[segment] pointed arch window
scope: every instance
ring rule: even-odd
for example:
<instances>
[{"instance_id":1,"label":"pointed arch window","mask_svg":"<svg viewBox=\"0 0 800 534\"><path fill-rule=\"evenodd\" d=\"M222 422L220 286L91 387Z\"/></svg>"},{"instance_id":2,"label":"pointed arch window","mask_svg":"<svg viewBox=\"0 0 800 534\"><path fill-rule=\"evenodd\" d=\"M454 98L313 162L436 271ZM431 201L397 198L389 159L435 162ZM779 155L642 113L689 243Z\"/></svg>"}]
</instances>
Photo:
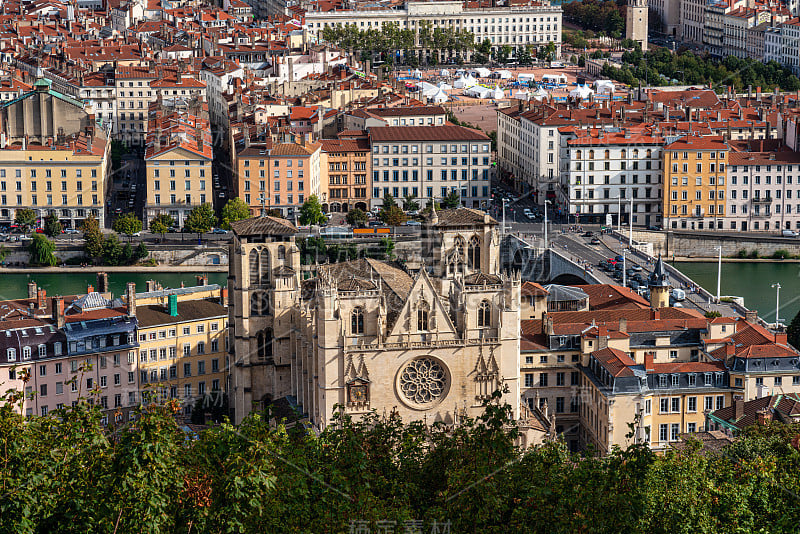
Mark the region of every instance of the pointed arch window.
<instances>
[{"instance_id":1,"label":"pointed arch window","mask_svg":"<svg viewBox=\"0 0 800 534\"><path fill-rule=\"evenodd\" d=\"M364 308L359 306L354 309L351 314L351 334L356 335L364 335Z\"/></svg>"},{"instance_id":2,"label":"pointed arch window","mask_svg":"<svg viewBox=\"0 0 800 534\"><path fill-rule=\"evenodd\" d=\"M285 262L286 258L286 249L284 245L280 245L278 248L277 253L278 259L282 264Z\"/></svg>"},{"instance_id":3,"label":"pointed arch window","mask_svg":"<svg viewBox=\"0 0 800 534\"><path fill-rule=\"evenodd\" d=\"M259 254L254 248L249 254L249 261L250 283L252 285L257 285L260 283L259 266Z\"/></svg>"},{"instance_id":4,"label":"pointed arch window","mask_svg":"<svg viewBox=\"0 0 800 534\"><path fill-rule=\"evenodd\" d=\"M459 261L463 261L464 257L464 252L466 248L466 244L464 239L460 236L457 236L454 241L454 247L457 257Z\"/></svg>"},{"instance_id":5,"label":"pointed arch window","mask_svg":"<svg viewBox=\"0 0 800 534\"><path fill-rule=\"evenodd\" d=\"M491 304L485 300L480 303L478 310L478 327L487 327L491 326Z\"/></svg>"},{"instance_id":6,"label":"pointed arch window","mask_svg":"<svg viewBox=\"0 0 800 534\"><path fill-rule=\"evenodd\" d=\"M470 240L468 251L468 265L470 269L475 270L480 270L481 264L481 255L480 242L477 236L473 236Z\"/></svg>"},{"instance_id":7,"label":"pointed arch window","mask_svg":"<svg viewBox=\"0 0 800 534\"><path fill-rule=\"evenodd\" d=\"M261 279L262 283L267 284L270 278L270 255L268 249L263 249L261 252Z\"/></svg>"},{"instance_id":8,"label":"pointed arch window","mask_svg":"<svg viewBox=\"0 0 800 534\"><path fill-rule=\"evenodd\" d=\"M418 324L417 326L419 331L427 331L429 328L429 317L430 307L427 302L423 301L419 304L418 311Z\"/></svg>"}]
</instances>

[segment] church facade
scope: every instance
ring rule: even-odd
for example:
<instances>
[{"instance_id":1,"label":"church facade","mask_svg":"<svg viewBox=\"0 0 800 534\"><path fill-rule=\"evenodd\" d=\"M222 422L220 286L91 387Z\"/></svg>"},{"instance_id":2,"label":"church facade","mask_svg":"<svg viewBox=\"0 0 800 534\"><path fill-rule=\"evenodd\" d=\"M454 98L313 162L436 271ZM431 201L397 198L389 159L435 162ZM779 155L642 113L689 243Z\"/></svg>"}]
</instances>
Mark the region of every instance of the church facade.
<instances>
[{"instance_id":1,"label":"church facade","mask_svg":"<svg viewBox=\"0 0 800 534\"><path fill-rule=\"evenodd\" d=\"M464 208L432 213L423 225L421 246L425 264L415 273L396 262L362 258L347 262L319 265L315 278L301 281L299 255L291 222L264 216L235 223L228 287L233 288L230 315L233 357L229 387L237 423L252 410L260 410L278 399L286 399L317 428L324 429L338 408L356 417L375 409L379 414L397 412L405 421L418 420L455 424L465 416L473 417L483 412L483 402L499 389L517 419L533 417L520 403L520 279L500 272L498 223L482 212Z\"/></svg>"}]
</instances>

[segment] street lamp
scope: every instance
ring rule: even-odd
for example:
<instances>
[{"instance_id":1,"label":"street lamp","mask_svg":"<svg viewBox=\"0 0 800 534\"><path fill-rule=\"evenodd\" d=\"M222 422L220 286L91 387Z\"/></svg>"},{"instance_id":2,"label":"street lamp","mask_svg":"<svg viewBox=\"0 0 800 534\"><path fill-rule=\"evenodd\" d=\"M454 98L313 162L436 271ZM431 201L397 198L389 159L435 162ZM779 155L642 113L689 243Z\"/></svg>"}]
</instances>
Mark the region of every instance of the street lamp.
<instances>
[{"instance_id":1,"label":"street lamp","mask_svg":"<svg viewBox=\"0 0 800 534\"><path fill-rule=\"evenodd\" d=\"M626 263L627 252L628 251L624 250L622 251L623 263L623 277L622 279L623 287L627 287Z\"/></svg>"},{"instance_id":2,"label":"street lamp","mask_svg":"<svg viewBox=\"0 0 800 534\"><path fill-rule=\"evenodd\" d=\"M632 237L633 217L634 208L633 203L633 195L631 194L630 202L629 225L629 247L632 248Z\"/></svg>"},{"instance_id":3,"label":"street lamp","mask_svg":"<svg viewBox=\"0 0 800 534\"><path fill-rule=\"evenodd\" d=\"M621 208L621 193L618 193L618 218L617 216L618 222L618 231L621 235L621 217L622 213Z\"/></svg>"},{"instance_id":4,"label":"street lamp","mask_svg":"<svg viewBox=\"0 0 800 534\"><path fill-rule=\"evenodd\" d=\"M548 220L547 216L548 210L548 204L552 204L550 200L545 200L544 205L544 248L546 249L548 248L547 225Z\"/></svg>"},{"instance_id":5,"label":"street lamp","mask_svg":"<svg viewBox=\"0 0 800 534\"><path fill-rule=\"evenodd\" d=\"M721 266L722 246L715 247L718 251L718 267L717 286L716 297L718 304L720 301L720 297L721 275Z\"/></svg>"},{"instance_id":6,"label":"street lamp","mask_svg":"<svg viewBox=\"0 0 800 534\"><path fill-rule=\"evenodd\" d=\"M779 315L779 298L781 286L780 283L776 283L771 285L771 287L776 289L776 315L775 320L776 328L780 322Z\"/></svg>"},{"instance_id":7,"label":"street lamp","mask_svg":"<svg viewBox=\"0 0 800 534\"><path fill-rule=\"evenodd\" d=\"M502 212L503 228L502 235L505 236L506 230L506 224L505 207L507 202L507 198L503 198L502 201Z\"/></svg>"}]
</instances>

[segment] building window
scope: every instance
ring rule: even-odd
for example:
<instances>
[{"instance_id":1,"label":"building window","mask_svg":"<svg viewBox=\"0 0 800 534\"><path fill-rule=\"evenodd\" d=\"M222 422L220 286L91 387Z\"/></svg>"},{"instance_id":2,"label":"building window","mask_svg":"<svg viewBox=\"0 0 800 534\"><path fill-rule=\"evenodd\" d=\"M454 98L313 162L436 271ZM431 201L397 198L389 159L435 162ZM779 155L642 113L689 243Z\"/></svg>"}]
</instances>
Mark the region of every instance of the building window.
<instances>
[{"instance_id":1,"label":"building window","mask_svg":"<svg viewBox=\"0 0 800 534\"><path fill-rule=\"evenodd\" d=\"M479 306L478 311L478 327L489 327L491 324L491 307L489 301L483 300Z\"/></svg>"},{"instance_id":2,"label":"building window","mask_svg":"<svg viewBox=\"0 0 800 534\"><path fill-rule=\"evenodd\" d=\"M351 314L351 334L356 335L364 335L364 309L361 307L356 307Z\"/></svg>"},{"instance_id":3,"label":"building window","mask_svg":"<svg viewBox=\"0 0 800 534\"><path fill-rule=\"evenodd\" d=\"M428 321L430 308L427 302L423 301L419 304L418 313L418 331L427 331L429 325Z\"/></svg>"}]
</instances>

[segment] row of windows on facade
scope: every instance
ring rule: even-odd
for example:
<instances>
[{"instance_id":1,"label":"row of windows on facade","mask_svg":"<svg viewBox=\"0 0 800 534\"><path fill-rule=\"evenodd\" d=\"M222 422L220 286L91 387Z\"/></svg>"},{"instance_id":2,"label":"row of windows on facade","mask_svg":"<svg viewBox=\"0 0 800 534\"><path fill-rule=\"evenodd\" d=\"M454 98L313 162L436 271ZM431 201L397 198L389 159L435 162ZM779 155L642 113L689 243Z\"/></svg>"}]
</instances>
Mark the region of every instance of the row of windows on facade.
<instances>
[{"instance_id":1,"label":"row of windows on facade","mask_svg":"<svg viewBox=\"0 0 800 534\"><path fill-rule=\"evenodd\" d=\"M463 24L484 24L504 23L512 23L523 22L530 23L551 22L551 16L532 17L526 16L523 21L523 17L519 17L519 22L516 17L504 17L498 17L470 19L449 19L441 21L441 25L449 25L455 22ZM367 26L372 26L373 24L377 27L382 26L387 23L393 23L397 21L382 21L367 21ZM427 22L422 20L412 20L407 23L413 27L418 23ZM341 22L333 23L329 25L348 25L348 22ZM561 17L552 16L552 22L558 22ZM438 25L440 20L436 19L432 21L434 25ZM360 26L364 26L363 20ZM328 26L328 23L324 23L324 26Z\"/></svg>"},{"instance_id":2,"label":"row of windows on facade","mask_svg":"<svg viewBox=\"0 0 800 534\"><path fill-rule=\"evenodd\" d=\"M352 335L363 335L365 332L364 322L365 312L364 308L359 306L353 309L351 313L351 319L350 330ZM417 330L422 331L428 331L429 327L430 305L425 301L421 301L417 307ZM477 323L478 327L491 327L491 304L485 300L480 303L476 312L477 316Z\"/></svg>"},{"instance_id":3,"label":"row of windows on facade","mask_svg":"<svg viewBox=\"0 0 800 534\"><path fill-rule=\"evenodd\" d=\"M448 161L451 166L459 165L464 166L472 165L476 167L481 160L483 165L491 164L488 156L481 159L477 157L460 157L460 161L458 157L440 157L440 166L448 166ZM409 165L409 160L414 167L419 164L420 158L382 158L373 158L373 167L380 167L382 162L382 166L391 166L396 167L401 166L405 167ZM429 166L434 165L434 158L425 158L425 164Z\"/></svg>"},{"instance_id":4,"label":"row of windows on facade","mask_svg":"<svg viewBox=\"0 0 800 534\"><path fill-rule=\"evenodd\" d=\"M161 367L158 369L140 370L140 378L142 383L154 383L160 381L178 379L178 368L176 364L169 367ZM192 364L189 362L183 362L183 378L188 378L193 376L192 371ZM206 362L202 360L197 362L197 376L201 376L206 374ZM219 359L211 359L211 373L216 373L220 372L220 364Z\"/></svg>"},{"instance_id":5,"label":"row of windows on facade","mask_svg":"<svg viewBox=\"0 0 800 534\"><path fill-rule=\"evenodd\" d=\"M387 182L392 181L396 182L401 181L406 182L410 180L415 182L419 181L419 170L414 170L410 171L406 170L401 171L395 170L391 171L391 179L389 170L382 171L383 181ZM490 174L489 169L484 169L480 171L477 169L472 169L471 176L471 180L476 180L485 181L489 180ZM466 181L470 180L470 173L468 169L461 169L460 181ZM458 170L453 169L449 171L450 181L459 181L459 175ZM434 181L434 170L426 170L426 181ZM440 181L448 181L448 170L440 170ZM381 175L380 171L373 171L373 182L381 182Z\"/></svg>"},{"instance_id":6,"label":"row of windows on facade","mask_svg":"<svg viewBox=\"0 0 800 534\"><path fill-rule=\"evenodd\" d=\"M646 158L652 158L660 160L660 156L657 150L654 155L653 149L648 149L641 151L638 149L633 149L631 153L633 158L638 158L643 155ZM575 159L579 160L583 159L583 150L575 150ZM607 149L603 151L603 159L611 159L611 151ZM587 150L587 159L595 159L595 150ZM619 158L627 158L627 149L622 149L619 154ZM618 155L614 154L614 158L616 159Z\"/></svg>"},{"instance_id":7,"label":"row of windows on facade","mask_svg":"<svg viewBox=\"0 0 800 534\"><path fill-rule=\"evenodd\" d=\"M168 389L163 387L160 393L162 398L178 399L179 386L171 386ZM183 387L183 397L186 399L193 399L193 388L191 384L185 384ZM196 396L202 396L207 395L206 382L199 382L197 385ZM113 398L113 408L119 408L123 407L122 394L115 394ZM137 397L136 392L128 392L128 407L137 405ZM217 392L221 391L219 378L211 381L211 392ZM109 409L108 396L100 396L99 401L100 406L104 409ZM47 416L50 411L48 404L40 407L40 413L42 417ZM143 403L147 401L149 397L154 392L148 391L143 391L141 395ZM122 413L114 415L116 422L122 422ZM26 408L26 416L33 416L33 408ZM64 408L64 403L57 403L55 407L58 411ZM101 422L105 425L108 423L108 419L106 415ZM73 400L71 404L74 408L78 404L78 400ZM130 413L130 420L135 420L135 413ZM89 398L89 403L94 403L94 398Z\"/></svg>"},{"instance_id":8,"label":"row of windows on facade","mask_svg":"<svg viewBox=\"0 0 800 534\"><path fill-rule=\"evenodd\" d=\"M256 285L262 283L267 283L271 278L271 261L269 249L264 248L260 250L252 249L248 256L250 281L251 285ZM277 260L281 265L285 264L287 258L285 245L278 245L276 255Z\"/></svg>"},{"instance_id":9,"label":"row of windows on facade","mask_svg":"<svg viewBox=\"0 0 800 534\"><path fill-rule=\"evenodd\" d=\"M84 199L82 194L75 195L73 203L69 201L68 195L64 194L61 197L61 205L84 205ZM39 199L37 194L31 194L31 206L39 206ZM47 193L44 205L54 205L53 199L53 195ZM100 205L100 201L97 194L92 194L92 201L91 205ZM6 195L0 195L0 204L5 205L7 204L7 199ZM21 204L23 203L21 195L17 195L17 204Z\"/></svg>"},{"instance_id":10,"label":"row of windows on facade","mask_svg":"<svg viewBox=\"0 0 800 534\"><path fill-rule=\"evenodd\" d=\"M618 197L612 197L610 189L602 189L602 199L609 200L626 200L626 194L620 194ZM648 199L651 198L660 198L660 189L658 197L652 197L652 188L644 188L644 198ZM580 199L583 197L583 191L579 189L573 189L573 198ZM586 191L586 199L594 199L595 197L593 188ZM639 198L639 188L634 188L632 191L632 198L637 199ZM622 193L626 192L622 190Z\"/></svg>"},{"instance_id":11,"label":"row of windows on facade","mask_svg":"<svg viewBox=\"0 0 800 534\"><path fill-rule=\"evenodd\" d=\"M434 196L434 187L428 187L423 190L425 194L422 198L446 198L450 192L454 192L460 195L462 199L471 196L467 193L471 192L473 198L485 197L489 196L488 186L481 186L481 190L476 186L471 186L471 189L464 187L459 188L455 186L441 186L438 196ZM377 199L386 197L390 192L394 198L400 198L400 193L402 190L402 197L408 196L410 190L415 197L418 197L417 191L417 187L401 187L391 187L393 188L384 187L382 196L380 188L376 187L373 190L373 198Z\"/></svg>"},{"instance_id":12,"label":"row of windows on facade","mask_svg":"<svg viewBox=\"0 0 800 534\"><path fill-rule=\"evenodd\" d=\"M297 200L295 203L295 198L293 194L289 194L285 197L286 201L286 204L298 206L302 205L304 202L304 194L297 194ZM257 199L260 203L263 199L264 202L269 202L270 198L273 200L272 205L275 206L283 204L281 195L275 195L272 197L263 197L263 195ZM245 203L249 205L253 203L252 198L250 193L245 193Z\"/></svg>"},{"instance_id":13,"label":"row of windows on facade","mask_svg":"<svg viewBox=\"0 0 800 534\"><path fill-rule=\"evenodd\" d=\"M488 154L490 145L486 144L482 145L479 151L479 145L475 144L471 145L471 152L469 149L469 145L465 144L460 145L461 151L459 152L459 144L453 144L449 145L449 150L447 144L431 145L433 144L425 144L424 149L425 153L461 153L465 154L483 152ZM406 144L400 145L376 145L373 146L373 154L398 154L419 153L420 149L420 145L413 144L411 145ZM435 149L438 145L438 150Z\"/></svg>"},{"instance_id":14,"label":"row of windows on facade","mask_svg":"<svg viewBox=\"0 0 800 534\"><path fill-rule=\"evenodd\" d=\"M524 383L525 387L536 387L535 377L535 373L525 373L524 378ZM566 386L566 372L555 372L555 386ZM538 387L549 387L549 373L539 373L539 378ZM580 385L580 372L574 371L570 373L570 386L576 386Z\"/></svg>"},{"instance_id":15,"label":"row of windows on facade","mask_svg":"<svg viewBox=\"0 0 800 534\"><path fill-rule=\"evenodd\" d=\"M761 185L762 181L761 175L754 175L752 176L754 185ZM749 185L750 180L748 175L741 175L741 185ZM775 185L783 185L783 177L779 175L775 177ZM793 177L790 175L786 175L785 185L793 185ZM766 185L772 185L772 175L768 175L764 177ZM738 179L736 175L731 175L731 185L738 185ZM800 185L800 181L798 181L796 185Z\"/></svg>"},{"instance_id":16,"label":"row of windows on facade","mask_svg":"<svg viewBox=\"0 0 800 534\"><path fill-rule=\"evenodd\" d=\"M295 166L301 170L304 166L304 160L302 159L292 160L294 159L273 159L273 167L279 167L281 162L284 162L284 167L288 169ZM250 167L250 162L256 160L244 159L243 162L244 167ZM259 167L265 167L267 160L258 159ZM344 170L346 170L346 162L345 166Z\"/></svg>"},{"instance_id":17,"label":"row of windows on facade","mask_svg":"<svg viewBox=\"0 0 800 534\"><path fill-rule=\"evenodd\" d=\"M45 215L53 213L60 213L60 218L68 218L72 217L72 209L62 209L58 210L52 209L43 209L41 210L34 210L37 215ZM5 218L10 218L13 214L7 209L0 209L0 217ZM75 214L75 217L81 218L85 217L86 210L78 208L74 210ZM101 209L92 209L88 211L97 219L100 215ZM21 196L17 196L17 207L23 206L23 205ZM6 203L6 198L3 194L0 198L0 204L5 205Z\"/></svg>"},{"instance_id":18,"label":"row of windows on facade","mask_svg":"<svg viewBox=\"0 0 800 534\"><path fill-rule=\"evenodd\" d=\"M286 191L294 191L294 181L286 181ZM281 191L281 183L279 180L275 180L273 186L273 191ZM260 180L259 183L259 190L264 191L266 190L266 180ZM297 191L304 191L304 181L297 181ZM249 180L245 180L244 184L245 186L245 191L251 191L251 183ZM245 171L245 178L249 178L249 171ZM302 172L300 177L302 179ZM264 177L262 174L262 178Z\"/></svg>"},{"instance_id":19,"label":"row of windows on facade","mask_svg":"<svg viewBox=\"0 0 800 534\"><path fill-rule=\"evenodd\" d=\"M205 177L205 168L200 168L198 175L201 179ZM185 180L185 190L191 190L191 180ZM170 178L176 178L176 169L169 169ZM184 174L185 178L191 178L191 169L185 169ZM176 186L176 181L172 180L169 183L170 190L175 190ZM154 178L160 178L160 169L154 169ZM154 188L160 189L160 181L156 180L154 182ZM200 180L201 189L205 189L205 180Z\"/></svg>"},{"instance_id":20,"label":"row of windows on facade","mask_svg":"<svg viewBox=\"0 0 800 534\"><path fill-rule=\"evenodd\" d=\"M574 185L584 185L584 179L587 185L595 185L595 175L575 175L572 181ZM628 183L626 174L617 175L613 178L619 178L619 183L612 183L611 175L604 175L602 185L624 185ZM661 174L657 174L654 182L651 174L644 175L644 182L642 183L648 184L652 183L657 184L661 184ZM634 173L631 177L631 184L638 184L640 176ZM622 198L625 198L626 189L621 189Z\"/></svg>"},{"instance_id":21,"label":"row of windows on facade","mask_svg":"<svg viewBox=\"0 0 800 534\"><path fill-rule=\"evenodd\" d=\"M63 374L64 362L53 362L53 371L55 375ZM49 364L38 364L38 372L40 377L48 376ZM69 362L70 372L77 373L81 368L81 363L77 360L73 360ZM98 359L99 368L104 369L108 367L107 356L100 356ZM113 355L113 367L120 367L122 355L118 353ZM128 364L135 364L135 353L129 351L127 359ZM17 369L9 369L9 379L12 380L16 379ZM89 358L85 360L87 368L92 364L93 360ZM129 373L129 382L133 382L132 373ZM115 379L115 384L119 383Z\"/></svg>"},{"instance_id":22,"label":"row of windows on facade","mask_svg":"<svg viewBox=\"0 0 800 534\"><path fill-rule=\"evenodd\" d=\"M192 204L192 194L188 193L184 195L183 203L187 204ZM169 204L175 204L179 202L176 194L169 194ZM158 205L162 203L161 193L155 193L154 196L154 204ZM202 193L199 196L199 204L203 204L207 202L206 194ZM197 198L196 196L193 198Z\"/></svg>"},{"instance_id":23,"label":"row of windows on facade","mask_svg":"<svg viewBox=\"0 0 800 534\"><path fill-rule=\"evenodd\" d=\"M29 169L29 178L34 179L41 177L38 174L39 169ZM53 173L53 169L44 169L44 178L52 178ZM75 170L75 178L83 178L83 169L79 168ZM14 169L15 178L22 178L22 169ZM67 191L68 181L61 181L61 191ZM67 169L60 169L60 178L67 178ZM89 169L91 178L97 178L97 169ZM18 180L15 185L17 191L21 191L23 182ZM7 186L5 181L0 181L0 190L5 191ZM52 190L52 182L47 181L45 185L47 191ZM0 169L0 178L6 178L6 169ZM82 188L82 182L76 182L76 187L78 191ZM92 186L93 190L97 190L97 183L93 181ZM36 191L36 184L31 182L32 191Z\"/></svg>"},{"instance_id":24,"label":"row of windows on facade","mask_svg":"<svg viewBox=\"0 0 800 534\"><path fill-rule=\"evenodd\" d=\"M348 162L329 162L329 171L348 171ZM351 170L360 171L366 170L366 161L355 161ZM329 154L329 157L333 157L337 156L337 154Z\"/></svg>"},{"instance_id":25,"label":"row of windows on facade","mask_svg":"<svg viewBox=\"0 0 800 534\"><path fill-rule=\"evenodd\" d=\"M715 172L725 172L725 164L720 161L718 165L713 162L709 163L708 172L714 173ZM688 163L684 163L679 167L678 163L672 163L672 172L675 173L679 172L688 173L689 171L689 167ZM703 169L703 163L696 163L695 172L700 173L704 172ZM624 166L621 167L624 169Z\"/></svg>"},{"instance_id":26,"label":"row of windows on facade","mask_svg":"<svg viewBox=\"0 0 800 534\"><path fill-rule=\"evenodd\" d=\"M176 337L177 329L173 328L156 331L151 331L147 333L139 332L139 341L142 342L149 340L163 339ZM205 333L206 329L206 324L197 324L194 331L199 334ZM219 323L213 321L209 326L209 331L214 332L219 331ZM192 326L182 326L182 335L191 335Z\"/></svg>"},{"instance_id":27,"label":"row of windows on facade","mask_svg":"<svg viewBox=\"0 0 800 534\"><path fill-rule=\"evenodd\" d=\"M147 362L149 353L149 361L155 361L158 359L164 360L168 358L173 359L177 356L177 348L173 346L168 347L161 347L157 349L140 350L140 362ZM206 353L206 343L202 341L198 341L195 347L195 354L201 355ZM182 345L182 356L192 356L192 346L189 342ZM210 352L215 353L219 351L219 339L213 339L210 343Z\"/></svg>"},{"instance_id":28,"label":"row of windows on facade","mask_svg":"<svg viewBox=\"0 0 800 534\"><path fill-rule=\"evenodd\" d=\"M87 350L98 349L102 349L108 346L119 346L122 340L121 336L111 336L111 342L109 345L107 336L97 336L95 337L77 341L71 341L69 347L71 352L81 352ZM30 359L35 348L39 357L47 357L47 344L39 344L35 346L26 346L22 347L22 360ZM16 361L17 355L17 348L7 348L6 356L8 361ZM53 355L58 356L62 354L63 347L61 342L53 342L52 347ZM124 339L128 345L133 343L133 337L130 334Z\"/></svg>"},{"instance_id":29,"label":"row of windows on facade","mask_svg":"<svg viewBox=\"0 0 800 534\"><path fill-rule=\"evenodd\" d=\"M352 191L353 195L349 195L349 189L346 188L342 189L329 189L329 197L332 199L346 199L351 197L354 198L367 198L367 188L354 188Z\"/></svg>"},{"instance_id":30,"label":"row of windows on facade","mask_svg":"<svg viewBox=\"0 0 800 534\"><path fill-rule=\"evenodd\" d=\"M634 161L630 166L630 170L658 170L662 169L660 161L655 165L650 161L646 161L644 167L641 169L638 161ZM626 161L622 161L617 165L612 165L611 162L603 162L603 166L602 170L610 171L611 170L629 170ZM575 171L579 171L584 170L582 161L575 161ZM590 171L599 170L595 168L595 163L591 161L587 163L586 170ZM673 172L677 172L676 168ZM688 172L685 169L684 172Z\"/></svg>"}]
</instances>

